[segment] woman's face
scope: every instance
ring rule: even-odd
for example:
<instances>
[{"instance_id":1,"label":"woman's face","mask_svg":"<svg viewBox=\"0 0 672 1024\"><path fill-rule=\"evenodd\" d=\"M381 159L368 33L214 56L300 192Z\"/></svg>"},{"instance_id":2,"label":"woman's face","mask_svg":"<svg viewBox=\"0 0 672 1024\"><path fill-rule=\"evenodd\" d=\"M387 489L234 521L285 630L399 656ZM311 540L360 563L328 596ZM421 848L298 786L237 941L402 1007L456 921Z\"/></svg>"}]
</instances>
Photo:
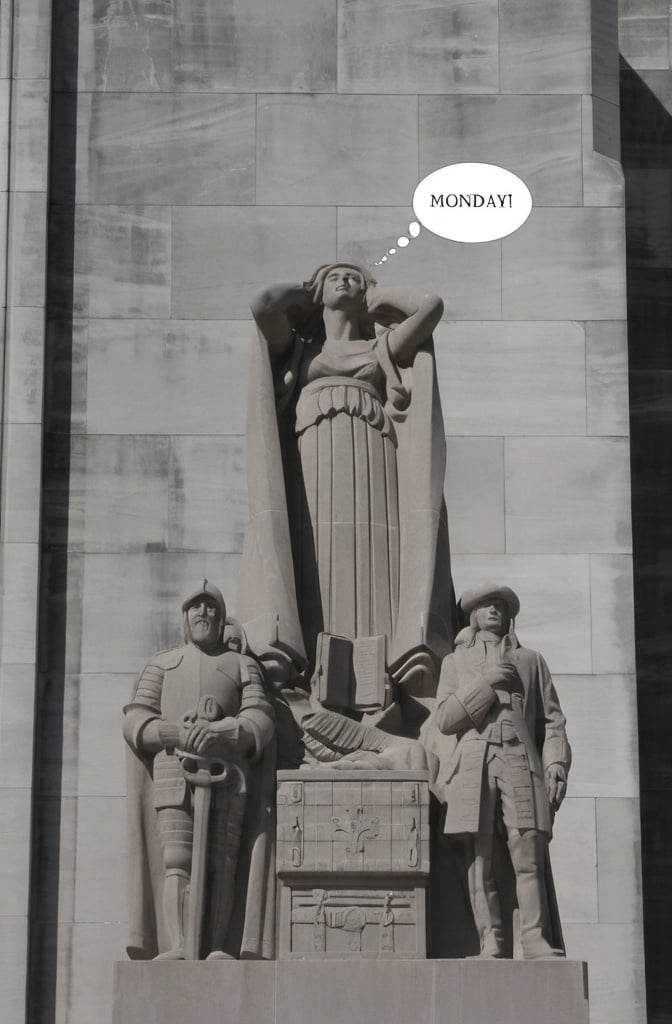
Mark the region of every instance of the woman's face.
<instances>
[{"instance_id":1,"label":"woman's face","mask_svg":"<svg viewBox=\"0 0 672 1024\"><path fill-rule=\"evenodd\" d=\"M322 297L325 307L332 309L345 309L360 306L366 289L362 275L351 267L341 266L333 266L327 273L324 280Z\"/></svg>"}]
</instances>

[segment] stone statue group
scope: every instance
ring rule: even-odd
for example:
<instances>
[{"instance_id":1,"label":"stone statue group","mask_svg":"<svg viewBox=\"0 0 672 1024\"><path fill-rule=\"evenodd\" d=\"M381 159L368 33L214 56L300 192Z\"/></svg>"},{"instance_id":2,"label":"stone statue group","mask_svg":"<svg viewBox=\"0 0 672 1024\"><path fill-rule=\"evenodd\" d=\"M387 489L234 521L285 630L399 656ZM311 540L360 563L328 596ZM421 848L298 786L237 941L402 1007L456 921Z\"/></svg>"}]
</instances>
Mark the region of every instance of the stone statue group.
<instances>
[{"instance_id":1,"label":"stone statue group","mask_svg":"<svg viewBox=\"0 0 672 1024\"><path fill-rule=\"evenodd\" d=\"M444 310L440 298L413 287L380 287L361 267L341 264L320 267L306 284L282 283L262 290L251 303L259 335L254 345L247 418L249 525L243 553L235 620L217 587L205 579L182 604L184 645L155 655L143 670L124 714L124 735L129 748L130 957L167 959L273 958L275 954L275 801L277 768L326 773L323 778L387 778L425 771L434 800L432 858L457 874L476 947L465 944L463 955L536 959L564 955L548 853L554 815L564 798L571 755L557 694L542 655L520 645L513 628L520 602L511 588L488 582L466 591L456 604L451 581L446 509L444 502L445 442L431 336ZM435 870L427 893L430 920L443 875Z\"/></svg>"}]
</instances>

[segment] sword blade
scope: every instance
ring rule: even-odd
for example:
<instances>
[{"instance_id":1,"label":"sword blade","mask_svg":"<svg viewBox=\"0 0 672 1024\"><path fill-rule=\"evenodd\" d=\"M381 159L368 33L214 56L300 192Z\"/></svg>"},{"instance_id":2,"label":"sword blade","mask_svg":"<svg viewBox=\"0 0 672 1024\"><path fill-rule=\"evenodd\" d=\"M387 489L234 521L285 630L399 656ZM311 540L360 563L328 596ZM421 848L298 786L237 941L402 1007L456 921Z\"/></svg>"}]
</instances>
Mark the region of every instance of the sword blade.
<instances>
[{"instance_id":1,"label":"sword blade","mask_svg":"<svg viewBox=\"0 0 672 1024\"><path fill-rule=\"evenodd\" d=\"M205 891L207 864L208 824L211 796L211 789L209 785L197 785L194 794L194 823L190 890L185 947L185 960L200 960L201 945L205 900Z\"/></svg>"}]
</instances>

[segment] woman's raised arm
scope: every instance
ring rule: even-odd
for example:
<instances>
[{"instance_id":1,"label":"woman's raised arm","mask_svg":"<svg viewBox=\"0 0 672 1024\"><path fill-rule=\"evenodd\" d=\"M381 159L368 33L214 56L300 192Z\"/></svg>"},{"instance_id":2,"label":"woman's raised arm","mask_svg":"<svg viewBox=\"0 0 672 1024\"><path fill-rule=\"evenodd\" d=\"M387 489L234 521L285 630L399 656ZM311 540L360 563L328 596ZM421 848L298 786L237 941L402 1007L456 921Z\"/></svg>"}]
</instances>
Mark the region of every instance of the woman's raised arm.
<instances>
[{"instance_id":1,"label":"woman's raised arm","mask_svg":"<svg viewBox=\"0 0 672 1024\"><path fill-rule=\"evenodd\" d=\"M291 324L286 312L293 307L303 308L310 305L310 297L302 284L282 282L265 288L258 292L251 301L252 314L260 332L267 342L272 360L275 360L285 354L291 345L293 337Z\"/></svg>"},{"instance_id":2,"label":"woman's raised arm","mask_svg":"<svg viewBox=\"0 0 672 1024\"><path fill-rule=\"evenodd\" d=\"M444 307L442 299L438 296L419 288L407 287L381 286L377 285L367 291L367 304L369 313L375 320L380 316L380 322L391 321L396 313L406 317L390 331L388 341L391 355L396 362L406 365L411 363L419 346L428 338L441 319Z\"/></svg>"}]
</instances>

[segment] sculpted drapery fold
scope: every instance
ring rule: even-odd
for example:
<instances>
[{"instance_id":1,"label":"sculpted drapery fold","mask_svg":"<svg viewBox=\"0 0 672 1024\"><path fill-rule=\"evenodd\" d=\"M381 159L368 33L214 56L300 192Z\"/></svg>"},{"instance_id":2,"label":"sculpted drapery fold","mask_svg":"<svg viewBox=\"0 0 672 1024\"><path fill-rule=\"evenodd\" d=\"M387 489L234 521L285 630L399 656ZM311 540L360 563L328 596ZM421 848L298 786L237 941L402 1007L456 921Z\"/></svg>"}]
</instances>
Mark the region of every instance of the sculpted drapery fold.
<instances>
[{"instance_id":1,"label":"sculpted drapery fold","mask_svg":"<svg viewBox=\"0 0 672 1024\"><path fill-rule=\"evenodd\" d=\"M299 668L313 665L316 635L322 631L350 637L385 635L388 669L399 682L412 681L419 664L436 666L451 649L453 602L443 484L445 468L445 441L431 337L416 346L408 366L402 366L390 343L394 328L385 327L372 337L348 339L307 339L296 329L281 360L273 361L262 329L254 343L248 402L247 448L250 519L242 560L237 609L255 651L277 646L289 653Z\"/></svg>"}]
</instances>

